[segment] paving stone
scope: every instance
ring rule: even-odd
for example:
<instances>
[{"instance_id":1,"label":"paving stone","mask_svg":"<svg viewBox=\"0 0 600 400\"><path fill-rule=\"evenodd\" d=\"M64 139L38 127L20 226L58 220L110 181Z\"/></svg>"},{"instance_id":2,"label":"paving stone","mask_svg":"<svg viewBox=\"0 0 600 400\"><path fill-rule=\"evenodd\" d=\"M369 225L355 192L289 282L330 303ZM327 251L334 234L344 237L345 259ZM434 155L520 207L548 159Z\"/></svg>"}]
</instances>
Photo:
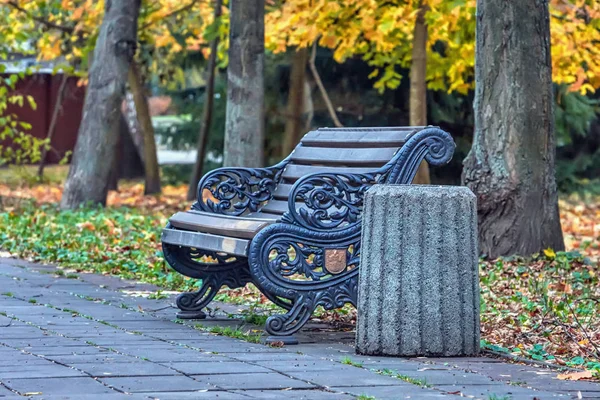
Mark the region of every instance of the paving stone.
<instances>
[{"instance_id":1,"label":"paving stone","mask_svg":"<svg viewBox=\"0 0 600 400\"><path fill-rule=\"evenodd\" d=\"M359 386L337 387L332 387L329 389L351 394L357 396L371 396L379 400L391 400L412 399L416 400L445 399L458 399L458 397L454 395L450 395L431 389L421 388L415 385L405 383L404 385L388 386Z\"/></svg>"},{"instance_id":2,"label":"paving stone","mask_svg":"<svg viewBox=\"0 0 600 400\"><path fill-rule=\"evenodd\" d=\"M114 392L110 394L92 394L88 395L79 393L70 395L54 395L46 396L46 395L30 397L29 399L36 400L148 400L147 396L140 394L127 394ZM17 400L23 400L23 397L21 397Z\"/></svg>"},{"instance_id":3,"label":"paving stone","mask_svg":"<svg viewBox=\"0 0 600 400\"><path fill-rule=\"evenodd\" d=\"M222 389L243 389L247 390L252 389L262 389L266 390L270 389L301 388L310 388L316 386L296 379L292 379L284 375L275 373L254 373L250 374L236 374L235 376L227 375L207 375L193 376L197 381L207 383Z\"/></svg>"},{"instance_id":4,"label":"paving stone","mask_svg":"<svg viewBox=\"0 0 600 400\"><path fill-rule=\"evenodd\" d=\"M250 396L244 394L234 393L228 391L206 390L201 391L187 392L157 392L147 393L147 397L163 400L197 399L206 399L229 400L247 400Z\"/></svg>"},{"instance_id":5,"label":"paving stone","mask_svg":"<svg viewBox=\"0 0 600 400\"><path fill-rule=\"evenodd\" d=\"M164 365L175 369L189 375L225 374L254 373L266 373L271 372L269 369L259 366L241 362L232 361L228 362L206 362L202 363L192 362L181 362L165 363Z\"/></svg>"},{"instance_id":6,"label":"paving stone","mask_svg":"<svg viewBox=\"0 0 600 400\"><path fill-rule=\"evenodd\" d=\"M109 352L111 353L101 354L68 355L58 356L48 356L47 358L57 362L72 365L70 364L83 363L120 363L124 362L127 363L136 362L140 359L120 354Z\"/></svg>"},{"instance_id":7,"label":"paving stone","mask_svg":"<svg viewBox=\"0 0 600 400\"><path fill-rule=\"evenodd\" d=\"M228 361L232 361L231 359L222 355L215 354L190 350L183 352L171 352L168 350L162 350L159 352L152 352L147 358L152 361L158 363L181 362L205 362Z\"/></svg>"},{"instance_id":8,"label":"paving stone","mask_svg":"<svg viewBox=\"0 0 600 400\"><path fill-rule=\"evenodd\" d=\"M53 378L68 377L85 376L85 374L80 371L54 363L47 363L49 364L37 365L28 365L16 364L12 366L6 366L0 367L0 380L14 378Z\"/></svg>"},{"instance_id":9,"label":"paving stone","mask_svg":"<svg viewBox=\"0 0 600 400\"><path fill-rule=\"evenodd\" d=\"M482 356L480 357L422 357L410 358L407 360L422 362L429 362L442 364L451 363L449 364L456 363L504 363L501 359Z\"/></svg>"},{"instance_id":10,"label":"paving stone","mask_svg":"<svg viewBox=\"0 0 600 400\"><path fill-rule=\"evenodd\" d=\"M371 386L388 385L392 386L398 384L399 379L381 375L370 371L358 368L339 373L337 369L332 369L328 371L293 372L286 372L289 376L311 382L319 385L328 387L337 386L341 387L346 386Z\"/></svg>"},{"instance_id":11,"label":"paving stone","mask_svg":"<svg viewBox=\"0 0 600 400\"><path fill-rule=\"evenodd\" d=\"M73 367L86 372L95 377L121 377L144 376L157 376L182 375L174 370L165 366L149 362L133 362L131 363L103 363L99 364L89 363L81 363L69 364Z\"/></svg>"},{"instance_id":12,"label":"paving stone","mask_svg":"<svg viewBox=\"0 0 600 400\"><path fill-rule=\"evenodd\" d=\"M74 389L79 393L94 394L114 393L114 390L107 387L92 378L87 377L85 378L74 377L72 378L54 378L32 379L27 378L11 379L4 379L2 382L8 387L21 393L21 394L35 392L40 392L44 395L73 395Z\"/></svg>"},{"instance_id":13,"label":"paving stone","mask_svg":"<svg viewBox=\"0 0 600 400\"><path fill-rule=\"evenodd\" d=\"M440 385L457 385L461 384L468 385L480 385L484 384L489 385L500 385L504 383L498 381L494 381L489 377L457 370L450 370L446 371L436 370L426 370L424 371L394 371L395 373L415 379L420 380L424 382L435 386Z\"/></svg>"},{"instance_id":14,"label":"paving stone","mask_svg":"<svg viewBox=\"0 0 600 400\"><path fill-rule=\"evenodd\" d=\"M0 357L0 367L10 367L16 365L42 365L51 364L51 362L42 358L31 355L27 355L23 354L24 355L12 355L9 357L3 358L5 357Z\"/></svg>"},{"instance_id":15,"label":"paving stone","mask_svg":"<svg viewBox=\"0 0 600 400\"><path fill-rule=\"evenodd\" d=\"M281 372L300 372L323 371L328 371L334 369L342 373L355 369L356 367L341 364L325 360L312 359L309 361L256 361L252 363Z\"/></svg>"},{"instance_id":16,"label":"paving stone","mask_svg":"<svg viewBox=\"0 0 600 400\"><path fill-rule=\"evenodd\" d=\"M110 353L110 350L97 348L90 345L85 345L83 346L67 346L53 347L49 346L41 347L23 347L22 349L30 353L38 355L42 355L48 357L52 356L73 355L84 355L105 354Z\"/></svg>"},{"instance_id":17,"label":"paving stone","mask_svg":"<svg viewBox=\"0 0 600 400\"><path fill-rule=\"evenodd\" d=\"M595 392L600 396L600 384L598 383L581 381L568 381L556 379L557 372L552 372L551 374L545 375L526 373L520 374L518 381L523 382L525 386L532 387L540 387L547 391L568 392L584 391Z\"/></svg>"},{"instance_id":18,"label":"paving stone","mask_svg":"<svg viewBox=\"0 0 600 400\"><path fill-rule=\"evenodd\" d=\"M234 391L234 393L238 393L250 398L267 399L283 399L281 398L290 399L315 400L339 400L354 399L354 396L349 395L338 392L330 392L322 390L244 390L242 391Z\"/></svg>"},{"instance_id":19,"label":"paving stone","mask_svg":"<svg viewBox=\"0 0 600 400\"><path fill-rule=\"evenodd\" d=\"M163 379L158 379L154 377L119 377L99 378L100 381L120 390L133 393L157 392L166 391L191 391L215 388L206 382L202 382L183 376L170 376Z\"/></svg>"},{"instance_id":20,"label":"paving stone","mask_svg":"<svg viewBox=\"0 0 600 400\"><path fill-rule=\"evenodd\" d=\"M509 385L502 384L504 385L444 385L436 386L436 389L451 393L455 393L464 396L470 396L487 399L496 397L499 398L507 397L511 400L521 399L526 400L532 400L535 398L544 400L548 398L565 398L565 396L559 395L561 394L542 391L535 391L530 389Z\"/></svg>"},{"instance_id":21,"label":"paving stone","mask_svg":"<svg viewBox=\"0 0 600 400\"><path fill-rule=\"evenodd\" d=\"M308 356L290 352L275 352L277 353L269 352L270 353L262 352L255 352L251 353L230 354L229 356L238 360L245 361L289 361L291 362L296 361L300 361L315 360L316 358Z\"/></svg>"},{"instance_id":22,"label":"paving stone","mask_svg":"<svg viewBox=\"0 0 600 400\"><path fill-rule=\"evenodd\" d=\"M16 396L13 392L7 389L0 385L0 398L2 398L6 397L11 396L11 397Z\"/></svg>"}]
</instances>

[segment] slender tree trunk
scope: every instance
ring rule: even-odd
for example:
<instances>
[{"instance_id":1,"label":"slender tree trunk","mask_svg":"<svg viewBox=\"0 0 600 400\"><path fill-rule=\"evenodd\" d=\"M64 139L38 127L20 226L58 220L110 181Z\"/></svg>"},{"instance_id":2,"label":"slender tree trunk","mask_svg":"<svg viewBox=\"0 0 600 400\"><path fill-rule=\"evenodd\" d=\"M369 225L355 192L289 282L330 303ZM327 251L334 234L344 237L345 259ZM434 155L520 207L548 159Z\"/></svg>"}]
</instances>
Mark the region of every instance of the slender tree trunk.
<instances>
[{"instance_id":1,"label":"slender tree trunk","mask_svg":"<svg viewBox=\"0 0 600 400\"><path fill-rule=\"evenodd\" d=\"M108 181L114 155L115 143L117 139L122 100L124 95L129 67L135 54L137 39L137 23L141 0L106 0L105 5L105 13L94 51L93 61L89 73L89 83L87 88L82 120L74 152L61 203L63 209L74 208L86 203L105 204L108 188Z\"/></svg>"},{"instance_id":2,"label":"slender tree trunk","mask_svg":"<svg viewBox=\"0 0 600 400\"><path fill-rule=\"evenodd\" d=\"M121 163L123 159L123 133L122 135L123 124L127 124L126 123L123 116L121 113L119 120L119 131L117 135L117 139L115 143L114 155L108 181L108 191L118 191L118 183L121 176Z\"/></svg>"},{"instance_id":3,"label":"slender tree trunk","mask_svg":"<svg viewBox=\"0 0 600 400\"><path fill-rule=\"evenodd\" d=\"M58 119L60 112L62 109L62 104L69 76L63 72L61 83L58 90L55 105L51 119L50 125L47 134L46 138L48 141L47 145L43 147L41 154L40 163L38 170L38 176L40 179L43 178L46 161L48 150L50 148L52 139Z\"/></svg>"},{"instance_id":4,"label":"slender tree trunk","mask_svg":"<svg viewBox=\"0 0 600 400\"><path fill-rule=\"evenodd\" d=\"M155 194L161 192L160 176L154 132L146 94L138 66L137 66L134 60L130 66L128 74L128 81L131 92L132 93L136 111L136 115L142 135L144 144L143 147L144 154L143 158L145 173L145 183L144 194Z\"/></svg>"},{"instance_id":5,"label":"slender tree trunk","mask_svg":"<svg viewBox=\"0 0 600 400\"><path fill-rule=\"evenodd\" d=\"M420 1L414 28L414 32L412 54L412 61L410 75L410 126L423 126L427 125L427 108L426 95L427 85L426 81L427 61L427 50L428 28L425 19L425 14L428 12L429 8L425 1ZM425 161L422 161L413 182L419 184L430 184L430 177L428 165Z\"/></svg>"},{"instance_id":6,"label":"slender tree trunk","mask_svg":"<svg viewBox=\"0 0 600 400\"><path fill-rule=\"evenodd\" d=\"M463 180L478 197L479 237L481 252L491 257L515 255L529 255L548 247L561 251L564 247L559 217L555 176L555 150L552 77L550 51L549 9L547 0L513 0L507 1L477 0L475 127L473 146L464 163Z\"/></svg>"},{"instance_id":7,"label":"slender tree trunk","mask_svg":"<svg viewBox=\"0 0 600 400\"><path fill-rule=\"evenodd\" d=\"M317 41L315 41L312 48L311 56L309 62L310 69L316 84L325 103L331 118L332 118L335 127L343 127L343 124L338 120L337 114L333 105L331 101L323 84L315 64L316 56L317 45Z\"/></svg>"},{"instance_id":8,"label":"slender tree trunk","mask_svg":"<svg viewBox=\"0 0 600 400\"><path fill-rule=\"evenodd\" d=\"M188 187L187 200L193 200L197 194L197 187L198 183L201 178L204 164L209 133L212 122L216 68L217 54L218 50L219 38L217 34L211 42L210 47L211 52L208 60L207 69L206 99L204 105L203 116L199 134L197 149L197 154L196 161ZM215 0L214 20L216 24L221 16L222 6L222 0Z\"/></svg>"},{"instance_id":9,"label":"slender tree trunk","mask_svg":"<svg viewBox=\"0 0 600 400\"><path fill-rule=\"evenodd\" d=\"M299 142L306 126L305 118L306 108L305 101L306 69L308 58L308 48L302 48L296 50L293 55L290 76L290 81L287 108L287 116L285 132L282 151L284 157L291 153L291 152Z\"/></svg>"},{"instance_id":10,"label":"slender tree trunk","mask_svg":"<svg viewBox=\"0 0 600 400\"><path fill-rule=\"evenodd\" d=\"M144 138L137 118L136 111L135 103L132 92L127 90L124 101L125 107L123 111L123 115L127 124L128 128L128 133L131 137L132 142L139 157L143 162L145 153L144 144ZM128 78L129 80L129 73Z\"/></svg>"},{"instance_id":11,"label":"slender tree trunk","mask_svg":"<svg viewBox=\"0 0 600 400\"><path fill-rule=\"evenodd\" d=\"M228 80L224 161L224 166L262 167L264 158L264 23L264 0L230 0L230 34L229 65L227 71Z\"/></svg>"}]
</instances>

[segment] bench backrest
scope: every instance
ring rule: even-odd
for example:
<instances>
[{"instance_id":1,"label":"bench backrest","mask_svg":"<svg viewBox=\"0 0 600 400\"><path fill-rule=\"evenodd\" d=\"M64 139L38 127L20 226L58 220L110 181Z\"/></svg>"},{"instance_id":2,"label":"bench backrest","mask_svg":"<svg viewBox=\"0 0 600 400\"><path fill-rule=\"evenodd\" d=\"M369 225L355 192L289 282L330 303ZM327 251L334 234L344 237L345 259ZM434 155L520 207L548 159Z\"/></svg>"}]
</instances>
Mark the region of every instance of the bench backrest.
<instances>
[{"instance_id":1,"label":"bench backrest","mask_svg":"<svg viewBox=\"0 0 600 400\"><path fill-rule=\"evenodd\" d=\"M290 156L290 160L282 174L282 178L274 193L274 197L261 209L262 213L280 216L288 210L288 197L294 182L306 175L323 172L342 173L364 173L376 170L388 163L409 138L424 127L390 127L385 128L323 128L312 131L306 134Z\"/></svg>"}]
</instances>

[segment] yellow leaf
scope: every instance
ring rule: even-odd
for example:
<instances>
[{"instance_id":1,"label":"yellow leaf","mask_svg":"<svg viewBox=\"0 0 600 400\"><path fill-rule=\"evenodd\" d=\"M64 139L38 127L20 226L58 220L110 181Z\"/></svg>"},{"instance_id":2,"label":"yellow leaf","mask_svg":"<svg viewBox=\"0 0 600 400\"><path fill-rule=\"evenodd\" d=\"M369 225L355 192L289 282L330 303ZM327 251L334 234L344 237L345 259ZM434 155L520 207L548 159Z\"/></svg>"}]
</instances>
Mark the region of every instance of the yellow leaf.
<instances>
[{"instance_id":1,"label":"yellow leaf","mask_svg":"<svg viewBox=\"0 0 600 400\"><path fill-rule=\"evenodd\" d=\"M553 249L549 248L548 248L544 250L544 255L550 259L554 259L556 256L556 254Z\"/></svg>"}]
</instances>

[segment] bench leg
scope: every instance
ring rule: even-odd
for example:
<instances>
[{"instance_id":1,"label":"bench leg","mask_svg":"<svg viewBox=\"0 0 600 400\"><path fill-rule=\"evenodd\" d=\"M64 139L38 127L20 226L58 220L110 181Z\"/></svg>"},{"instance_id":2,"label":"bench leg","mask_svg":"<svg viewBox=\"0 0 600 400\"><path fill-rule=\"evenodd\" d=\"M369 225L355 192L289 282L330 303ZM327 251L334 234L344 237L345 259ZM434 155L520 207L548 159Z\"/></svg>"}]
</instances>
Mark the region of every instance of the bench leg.
<instances>
[{"instance_id":1,"label":"bench leg","mask_svg":"<svg viewBox=\"0 0 600 400\"><path fill-rule=\"evenodd\" d=\"M299 295L299 297L293 302L293 305L286 314L281 314L273 315L267 319L266 326L265 328L268 334L274 335L267 340L284 340L280 337L283 337L292 335L302 328L307 321L308 321L315 309L314 296L310 293Z\"/></svg>"},{"instance_id":2,"label":"bench leg","mask_svg":"<svg viewBox=\"0 0 600 400\"><path fill-rule=\"evenodd\" d=\"M233 289L243 287L252 280L249 270L247 259L214 252L163 243L163 252L166 260L173 269L186 276L202 280L202 285L198 291L194 292L182 293L177 297L176 304L181 311L176 316L182 319L206 319L206 314L203 310L214 298L222 286L226 286ZM205 262L206 257L215 261L213 262Z\"/></svg>"},{"instance_id":3,"label":"bench leg","mask_svg":"<svg viewBox=\"0 0 600 400\"><path fill-rule=\"evenodd\" d=\"M206 319L206 314L203 310L214 298L222 286L226 286L232 289L243 287L248 283L252 281L247 267L236 268L209 274L203 279L201 288L195 292L182 293L177 297L176 304L181 311L177 313L177 317L183 319Z\"/></svg>"},{"instance_id":4,"label":"bench leg","mask_svg":"<svg viewBox=\"0 0 600 400\"><path fill-rule=\"evenodd\" d=\"M209 280L204 280L200 290L193 292L181 293L176 300L176 305L181 311L177 313L177 318L184 319L206 319L206 313L202 311L214 298L220 288L216 286L214 278Z\"/></svg>"}]
</instances>

